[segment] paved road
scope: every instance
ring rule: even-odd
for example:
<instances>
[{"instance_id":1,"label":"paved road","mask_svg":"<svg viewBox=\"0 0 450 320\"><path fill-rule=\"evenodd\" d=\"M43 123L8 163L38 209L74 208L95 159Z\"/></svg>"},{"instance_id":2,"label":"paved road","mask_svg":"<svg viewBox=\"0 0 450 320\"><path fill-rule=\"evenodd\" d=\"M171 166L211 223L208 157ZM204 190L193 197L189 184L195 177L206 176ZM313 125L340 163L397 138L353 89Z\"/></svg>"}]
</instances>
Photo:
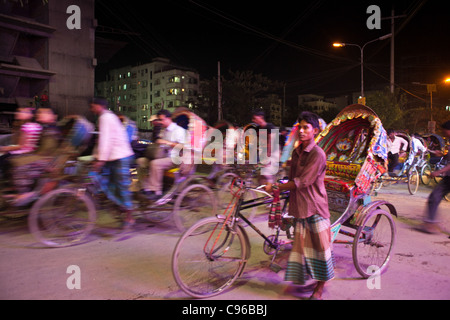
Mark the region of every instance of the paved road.
<instances>
[{"instance_id":1,"label":"paved road","mask_svg":"<svg viewBox=\"0 0 450 320\"><path fill-rule=\"evenodd\" d=\"M150 228L145 221L139 221L135 231L127 234L121 234L117 223L106 213L100 217L96 231L85 244L67 248L43 248L28 232L25 220L14 221L0 220L0 299L121 299L146 299L151 300L170 299L175 300L188 298L177 286L172 276L170 267L171 255L179 234L170 222ZM382 189L376 199L387 199L395 205L399 216L396 220L397 240L388 271L382 275L376 288L369 289L366 281L359 276L352 263L351 246L335 245L336 269L336 278L326 286L324 298L336 300L377 299L450 299L450 270L448 266L450 251L450 240L447 234L427 235L413 230L423 216L427 196L431 189L421 186L417 195L409 196L406 185L398 185ZM269 259L262 251L262 241L253 231L249 231L252 247L252 254L244 275L231 290L215 298L221 300L295 300L310 296L311 286L294 291L283 279L284 271L276 273L268 269ZM450 202L444 202L440 205L440 215L444 226L450 229ZM257 218L258 226L265 230L267 223L265 216L260 214ZM281 266L285 265L287 253L283 253L278 261ZM73 282L73 277L79 270L79 282ZM79 268L75 273L71 266ZM81 288L72 287L79 283Z\"/></svg>"}]
</instances>

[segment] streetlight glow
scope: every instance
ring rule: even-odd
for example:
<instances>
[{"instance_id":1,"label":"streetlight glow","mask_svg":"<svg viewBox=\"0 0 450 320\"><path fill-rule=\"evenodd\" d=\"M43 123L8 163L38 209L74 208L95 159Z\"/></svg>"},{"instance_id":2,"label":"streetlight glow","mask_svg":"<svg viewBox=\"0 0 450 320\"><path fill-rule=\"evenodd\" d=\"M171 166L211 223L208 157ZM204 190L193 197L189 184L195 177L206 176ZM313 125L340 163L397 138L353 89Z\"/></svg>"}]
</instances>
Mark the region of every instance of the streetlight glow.
<instances>
[{"instance_id":1,"label":"streetlight glow","mask_svg":"<svg viewBox=\"0 0 450 320\"><path fill-rule=\"evenodd\" d=\"M377 38L368 42L361 46L357 44L347 43L333 43L333 47L337 48L347 46L354 46L359 48L361 55L360 61L361 69L361 97L363 100L364 96L364 75L363 77L364 71L364 57L363 53L364 49L367 45L376 41L379 41L387 39L391 37L392 37L392 33L390 33L383 36Z\"/></svg>"}]
</instances>

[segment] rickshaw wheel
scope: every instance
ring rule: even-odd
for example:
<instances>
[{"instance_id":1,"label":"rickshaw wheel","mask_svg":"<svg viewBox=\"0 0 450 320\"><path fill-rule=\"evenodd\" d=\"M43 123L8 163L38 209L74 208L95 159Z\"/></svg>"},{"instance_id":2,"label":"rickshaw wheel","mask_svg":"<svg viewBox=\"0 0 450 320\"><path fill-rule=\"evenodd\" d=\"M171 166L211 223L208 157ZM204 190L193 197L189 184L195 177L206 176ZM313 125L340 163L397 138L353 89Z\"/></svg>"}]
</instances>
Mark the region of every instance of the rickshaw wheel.
<instances>
[{"instance_id":1,"label":"rickshaw wheel","mask_svg":"<svg viewBox=\"0 0 450 320\"><path fill-rule=\"evenodd\" d=\"M410 171L412 172L408 172L407 175L408 189L411 195L415 194L417 192L419 185L419 175L416 169L417 168L415 168Z\"/></svg>"},{"instance_id":2,"label":"rickshaw wheel","mask_svg":"<svg viewBox=\"0 0 450 320\"><path fill-rule=\"evenodd\" d=\"M434 179L437 184L439 184L442 179L442 176L435 176Z\"/></svg>"},{"instance_id":3,"label":"rickshaw wheel","mask_svg":"<svg viewBox=\"0 0 450 320\"><path fill-rule=\"evenodd\" d=\"M432 171L430 165L426 164L426 165L422 167L420 176L421 182L425 185L429 185L431 181L431 173Z\"/></svg>"},{"instance_id":4,"label":"rickshaw wheel","mask_svg":"<svg viewBox=\"0 0 450 320\"><path fill-rule=\"evenodd\" d=\"M192 184L182 191L176 200L173 210L173 217L176 226L180 232L184 232L196 222L207 217L212 217L217 214L217 204L215 195L209 187L201 184Z\"/></svg>"},{"instance_id":5,"label":"rickshaw wheel","mask_svg":"<svg viewBox=\"0 0 450 320\"><path fill-rule=\"evenodd\" d=\"M376 209L368 214L363 224L359 226L355 235L353 246L353 260L355 267L359 274L365 278L384 272L387 267L395 240L396 234L396 228L392 216L384 210L380 209Z\"/></svg>"},{"instance_id":6,"label":"rickshaw wheel","mask_svg":"<svg viewBox=\"0 0 450 320\"><path fill-rule=\"evenodd\" d=\"M35 203L31 209L29 214L28 221L30 232L37 240L49 247L64 247L82 243L91 232L95 225L96 219L96 209L93 200L86 194L84 189L73 189L63 188L54 190L46 194Z\"/></svg>"}]
</instances>

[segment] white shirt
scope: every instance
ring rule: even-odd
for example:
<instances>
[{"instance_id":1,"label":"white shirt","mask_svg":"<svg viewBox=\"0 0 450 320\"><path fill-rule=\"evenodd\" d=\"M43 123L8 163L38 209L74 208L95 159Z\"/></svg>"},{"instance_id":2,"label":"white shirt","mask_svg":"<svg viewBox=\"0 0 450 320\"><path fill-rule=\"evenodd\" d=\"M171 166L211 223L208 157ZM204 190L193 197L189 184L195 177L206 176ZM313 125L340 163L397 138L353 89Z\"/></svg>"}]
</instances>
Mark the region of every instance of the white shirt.
<instances>
[{"instance_id":1,"label":"white shirt","mask_svg":"<svg viewBox=\"0 0 450 320\"><path fill-rule=\"evenodd\" d=\"M98 120L99 124L99 135L97 149L97 159L100 161L112 161L129 157L135 154L134 153L131 147L126 130L118 117L110 111L106 110L100 116Z\"/></svg>"},{"instance_id":2,"label":"white shirt","mask_svg":"<svg viewBox=\"0 0 450 320\"><path fill-rule=\"evenodd\" d=\"M168 127L164 129L161 135L162 139L181 144L184 146L187 142L187 130L177 125L176 123L172 122ZM171 156L177 156L177 154L172 148L171 152Z\"/></svg>"},{"instance_id":3,"label":"white shirt","mask_svg":"<svg viewBox=\"0 0 450 320\"><path fill-rule=\"evenodd\" d=\"M400 137L396 136L395 135L394 141L391 141L388 137L387 142L388 152L390 152L393 154L398 154L400 150L400 148L401 146L403 151L407 151L408 142L404 139Z\"/></svg>"},{"instance_id":4,"label":"white shirt","mask_svg":"<svg viewBox=\"0 0 450 320\"><path fill-rule=\"evenodd\" d=\"M427 149L425 147L420 140L414 137L412 137L413 146L413 150L416 155L420 149L421 152L422 150L422 153L425 153Z\"/></svg>"}]
</instances>

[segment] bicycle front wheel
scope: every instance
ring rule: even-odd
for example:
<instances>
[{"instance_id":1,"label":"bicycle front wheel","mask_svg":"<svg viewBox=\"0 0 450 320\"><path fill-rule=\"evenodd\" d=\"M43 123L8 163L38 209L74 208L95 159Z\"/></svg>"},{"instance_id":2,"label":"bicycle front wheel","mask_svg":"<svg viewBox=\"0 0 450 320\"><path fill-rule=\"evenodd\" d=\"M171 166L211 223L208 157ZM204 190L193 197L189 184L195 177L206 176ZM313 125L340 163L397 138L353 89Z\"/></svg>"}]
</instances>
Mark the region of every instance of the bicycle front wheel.
<instances>
[{"instance_id":1,"label":"bicycle front wheel","mask_svg":"<svg viewBox=\"0 0 450 320\"><path fill-rule=\"evenodd\" d=\"M28 219L29 227L31 234L39 241L49 247L62 247L69 246L81 243L90 233L95 226L96 218L96 208L91 198L84 193L85 189L68 189L64 188L54 190L46 194L35 203L31 209Z\"/></svg>"},{"instance_id":2,"label":"bicycle front wheel","mask_svg":"<svg viewBox=\"0 0 450 320\"><path fill-rule=\"evenodd\" d=\"M172 271L176 282L184 292L195 298L205 298L214 296L221 293L232 284L241 274L247 262L247 253L248 245L247 238L244 233L238 226L232 227L222 219L211 217L199 221L190 228L182 235L177 244L173 253L172 260Z\"/></svg>"}]
</instances>

